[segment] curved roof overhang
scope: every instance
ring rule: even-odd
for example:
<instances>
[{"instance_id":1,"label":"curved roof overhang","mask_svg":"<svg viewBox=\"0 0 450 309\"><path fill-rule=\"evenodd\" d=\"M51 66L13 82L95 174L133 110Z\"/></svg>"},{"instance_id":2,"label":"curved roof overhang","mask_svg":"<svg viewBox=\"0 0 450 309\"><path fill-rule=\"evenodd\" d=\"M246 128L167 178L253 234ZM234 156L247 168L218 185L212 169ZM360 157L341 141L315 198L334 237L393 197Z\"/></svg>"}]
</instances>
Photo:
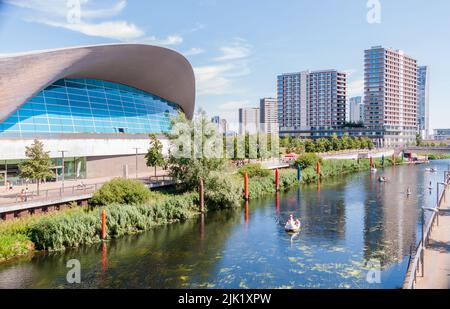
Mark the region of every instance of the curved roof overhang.
<instances>
[{"instance_id":1,"label":"curved roof overhang","mask_svg":"<svg viewBox=\"0 0 450 309\"><path fill-rule=\"evenodd\" d=\"M195 106L195 79L192 67L185 57L172 50L156 46L137 44L117 44L71 48L40 52L0 58L0 122L5 119L22 105L39 92L56 81L63 78L91 78L124 84L153 94L179 105L189 119L193 117Z\"/></svg>"}]
</instances>

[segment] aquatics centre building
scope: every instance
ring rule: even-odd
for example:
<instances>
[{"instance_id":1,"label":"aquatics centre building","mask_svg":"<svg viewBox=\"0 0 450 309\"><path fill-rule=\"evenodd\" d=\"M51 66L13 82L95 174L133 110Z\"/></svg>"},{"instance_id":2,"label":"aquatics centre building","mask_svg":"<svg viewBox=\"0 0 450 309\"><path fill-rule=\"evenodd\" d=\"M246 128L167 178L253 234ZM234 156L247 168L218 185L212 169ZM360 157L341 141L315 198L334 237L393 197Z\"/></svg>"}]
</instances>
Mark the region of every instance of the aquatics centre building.
<instances>
[{"instance_id":1,"label":"aquatics centre building","mask_svg":"<svg viewBox=\"0 0 450 309\"><path fill-rule=\"evenodd\" d=\"M69 48L0 57L0 172L4 178L13 181L18 179L18 163L25 158L25 147L30 145L34 139L39 139L54 160L56 175L62 175L62 158L64 154L64 179L77 179L122 176L126 174L134 175L137 166L139 172L147 171L144 155L149 147L148 133L157 133L167 148L167 143L162 134L170 129L171 118L182 111L189 119L193 117L195 106L195 79L192 67L185 57L175 51L156 46L136 44L119 44Z\"/></svg>"}]
</instances>

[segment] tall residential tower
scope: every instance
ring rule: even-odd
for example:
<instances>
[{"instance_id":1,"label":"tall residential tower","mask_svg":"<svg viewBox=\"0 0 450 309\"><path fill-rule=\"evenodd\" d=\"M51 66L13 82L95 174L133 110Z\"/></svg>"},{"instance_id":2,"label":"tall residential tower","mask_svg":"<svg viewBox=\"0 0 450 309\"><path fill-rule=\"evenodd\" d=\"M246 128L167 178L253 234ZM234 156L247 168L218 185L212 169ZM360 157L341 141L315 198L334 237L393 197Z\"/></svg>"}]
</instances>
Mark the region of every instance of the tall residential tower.
<instances>
[{"instance_id":1,"label":"tall residential tower","mask_svg":"<svg viewBox=\"0 0 450 309\"><path fill-rule=\"evenodd\" d=\"M428 139L429 135L429 99L430 71L428 66L418 66L418 92L417 115L417 123L419 132L424 139Z\"/></svg>"},{"instance_id":2,"label":"tall residential tower","mask_svg":"<svg viewBox=\"0 0 450 309\"><path fill-rule=\"evenodd\" d=\"M346 73L335 70L322 70L320 71L306 71L298 73L291 73L278 76L278 119L281 133L298 134L302 132L306 132L312 129L317 130L343 127L345 124L346 113L345 109L346 95Z\"/></svg>"},{"instance_id":3,"label":"tall residential tower","mask_svg":"<svg viewBox=\"0 0 450 309\"><path fill-rule=\"evenodd\" d=\"M260 117L261 127L265 133L275 134L279 132L278 115L278 103L277 99L273 98L262 98L260 101Z\"/></svg>"},{"instance_id":4,"label":"tall residential tower","mask_svg":"<svg viewBox=\"0 0 450 309\"><path fill-rule=\"evenodd\" d=\"M380 46L365 50L365 78L364 82L365 90L365 125L376 134L373 138L378 138L382 145L391 147L400 146L410 143L414 143L417 130L417 61L406 55L403 51L384 48Z\"/></svg>"}]
</instances>

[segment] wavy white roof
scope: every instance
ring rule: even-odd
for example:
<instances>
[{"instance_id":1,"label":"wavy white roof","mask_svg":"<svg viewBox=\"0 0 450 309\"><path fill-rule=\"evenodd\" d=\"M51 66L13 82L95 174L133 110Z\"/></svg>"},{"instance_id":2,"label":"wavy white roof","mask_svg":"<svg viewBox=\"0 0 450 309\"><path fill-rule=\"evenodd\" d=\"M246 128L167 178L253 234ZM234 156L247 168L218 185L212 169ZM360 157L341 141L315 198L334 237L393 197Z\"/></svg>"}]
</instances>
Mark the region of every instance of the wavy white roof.
<instances>
[{"instance_id":1,"label":"wavy white roof","mask_svg":"<svg viewBox=\"0 0 450 309\"><path fill-rule=\"evenodd\" d=\"M193 116L195 105L195 79L192 67L185 57L172 50L156 46L137 44L117 44L115 45L102 45L62 49L13 55L0 58L0 122L5 119L22 105L39 92L56 81L63 78L87 78L103 80L128 85L161 97L179 105L189 119Z\"/></svg>"}]
</instances>

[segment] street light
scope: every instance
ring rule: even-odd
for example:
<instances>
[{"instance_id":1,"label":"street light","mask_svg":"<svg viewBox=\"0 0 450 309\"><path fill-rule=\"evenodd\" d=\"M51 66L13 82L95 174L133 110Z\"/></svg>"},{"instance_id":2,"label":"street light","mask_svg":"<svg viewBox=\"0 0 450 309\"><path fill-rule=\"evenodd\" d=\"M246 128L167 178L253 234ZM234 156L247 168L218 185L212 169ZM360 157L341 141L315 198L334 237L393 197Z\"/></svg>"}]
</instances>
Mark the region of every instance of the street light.
<instances>
[{"instance_id":1,"label":"street light","mask_svg":"<svg viewBox=\"0 0 450 309\"><path fill-rule=\"evenodd\" d=\"M64 192L64 183L65 167L65 153L69 151L64 150L60 150L57 152L61 152L62 156L61 155L62 159L62 180L61 178L62 182L62 192Z\"/></svg>"},{"instance_id":2,"label":"street light","mask_svg":"<svg viewBox=\"0 0 450 309\"><path fill-rule=\"evenodd\" d=\"M136 153L136 161L135 163L136 167L135 165L136 171L136 179L138 179L138 150L141 148L132 148L135 149Z\"/></svg>"},{"instance_id":3,"label":"street light","mask_svg":"<svg viewBox=\"0 0 450 309\"><path fill-rule=\"evenodd\" d=\"M422 239L422 245L424 249L423 249L421 253L422 265L422 276L424 276L424 255L425 257L424 250L426 249L426 245L424 232L425 214L424 216L425 210L434 212L438 214L437 217L437 224L439 224L438 222L439 214L439 210L435 208L427 207L422 207L422 223L421 227L422 233L421 231Z\"/></svg>"}]
</instances>

